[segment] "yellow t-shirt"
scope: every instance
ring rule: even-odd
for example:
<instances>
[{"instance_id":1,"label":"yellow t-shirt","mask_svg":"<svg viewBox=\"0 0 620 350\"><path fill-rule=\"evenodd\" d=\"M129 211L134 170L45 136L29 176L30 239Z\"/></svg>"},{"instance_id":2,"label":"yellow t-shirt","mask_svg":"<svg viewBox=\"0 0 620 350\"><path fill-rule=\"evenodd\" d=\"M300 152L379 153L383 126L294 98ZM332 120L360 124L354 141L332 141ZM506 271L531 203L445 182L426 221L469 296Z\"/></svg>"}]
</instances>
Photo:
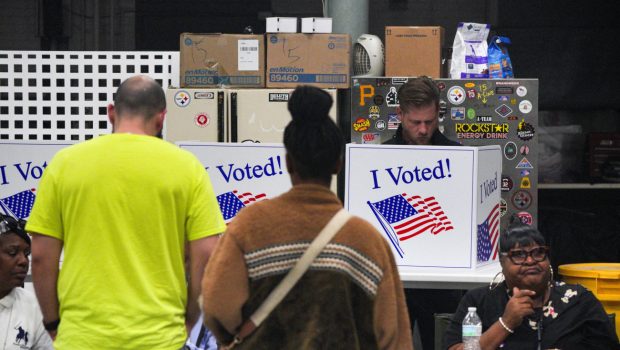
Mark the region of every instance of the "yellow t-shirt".
<instances>
[{"instance_id":1,"label":"yellow t-shirt","mask_svg":"<svg viewBox=\"0 0 620 350\"><path fill-rule=\"evenodd\" d=\"M64 258L58 281L61 323L55 345L56 349L180 349L186 337L184 322L187 293L184 269L184 242L224 232L225 225L206 170L192 154L165 141L150 136L126 134L110 134L59 151L44 172L27 226L28 231L50 236L63 240Z\"/></svg>"}]
</instances>

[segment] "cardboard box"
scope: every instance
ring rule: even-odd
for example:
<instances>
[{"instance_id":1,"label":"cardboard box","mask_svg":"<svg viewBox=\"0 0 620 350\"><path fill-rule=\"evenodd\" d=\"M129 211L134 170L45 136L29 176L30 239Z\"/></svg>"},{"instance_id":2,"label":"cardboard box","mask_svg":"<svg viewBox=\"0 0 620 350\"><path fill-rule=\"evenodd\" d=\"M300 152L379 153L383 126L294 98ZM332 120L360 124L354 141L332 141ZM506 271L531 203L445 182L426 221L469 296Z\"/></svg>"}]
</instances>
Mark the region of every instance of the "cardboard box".
<instances>
[{"instance_id":1,"label":"cardboard box","mask_svg":"<svg viewBox=\"0 0 620 350\"><path fill-rule=\"evenodd\" d=\"M267 64L266 87L294 87L303 84L326 88L340 88L345 89L349 87L350 75L350 60L351 42L349 34L267 34Z\"/></svg>"},{"instance_id":2,"label":"cardboard box","mask_svg":"<svg viewBox=\"0 0 620 350\"><path fill-rule=\"evenodd\" d=\"M180 38L180 87L264 87L265 64L264 57L265 48L263 35L237 34L207 34L181 33Z\"/></svg>"},{"instance_id":3,"label":"cardboard box","mask_svg":"<svg viewBox=\"0 0 620 350\"><path fill-rule=\"evenodd\" d=\"M297 17L267 17L266 20L266 33L297 33Z\"/></svg>"},{"instance_id":4,"label":"cardboard box","mask_svg":"<svg viewBox=\"0 0 620 350\"><path fill-rule=\"evenodd\" d=\"M419 76L424 75L436 78L442 77L442 49L444 38L444 28L437 26L421 27L385 26L385 46L386 50L385 65L385 72L386 76Z\"/></svg>"},{"instance_id":5,"label":"cardboard box","mask_svg":"<svg viewBox=\"0 0 620 350\"><path fill-rule=\"evenodd\" d=\"M302 18L302 28L301 33L332 33L332 18L316 17L310 17L306 18Z\"/></svg>"}]
</instances>

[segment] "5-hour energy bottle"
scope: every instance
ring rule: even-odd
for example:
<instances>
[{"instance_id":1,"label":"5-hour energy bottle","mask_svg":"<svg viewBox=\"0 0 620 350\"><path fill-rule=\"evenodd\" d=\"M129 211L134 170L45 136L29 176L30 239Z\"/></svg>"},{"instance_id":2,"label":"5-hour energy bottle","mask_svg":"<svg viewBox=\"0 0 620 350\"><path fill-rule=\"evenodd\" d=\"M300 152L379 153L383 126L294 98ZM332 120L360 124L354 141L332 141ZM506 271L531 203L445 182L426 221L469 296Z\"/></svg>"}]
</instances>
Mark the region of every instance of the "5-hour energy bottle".
<instances>
[{"instance_id":1,"label":"5-hour energy bottle","mask_svg":"<svg viewBox=\"0 0 620 350\"><path fill-rule=\"evenodd\" d=\"M480 346L479 342L482 331L482 326L481 321L479 317L476 312L476 307L468 307L468 312L464 319L462 323L462 338L464 346L464 350L480 350Z\"/></svg>"}]
</instances>

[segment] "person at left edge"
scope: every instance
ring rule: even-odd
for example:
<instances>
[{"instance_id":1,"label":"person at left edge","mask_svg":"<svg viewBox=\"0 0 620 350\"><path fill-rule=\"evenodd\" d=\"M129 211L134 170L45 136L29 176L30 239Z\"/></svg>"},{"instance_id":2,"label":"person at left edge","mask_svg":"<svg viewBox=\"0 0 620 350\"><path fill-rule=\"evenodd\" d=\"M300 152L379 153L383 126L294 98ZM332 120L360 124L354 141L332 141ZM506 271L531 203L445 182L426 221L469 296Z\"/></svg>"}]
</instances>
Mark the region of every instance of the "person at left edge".
<instances>
[{"instance_id":1,"label":"person at left edge","mask_svg":"<svg viewBox=\"0 0 620 350\"><path fill-rule=\"evenodd\" d=\"M10 216L0 215L0 350L37 349L53 350L51 339L43 327L42 316L35 297L32 293L22 288L28 270L31 241L23 227L23 222L17 220Z\"/></svg>"},{"instance_id":2,"label":"person at left edge","mask_svg":"<svg viewBox=\"0 0 620 350\"><path fill-rule=\"evenodd\" d=\"M117 90L114 102L107 107L113 133L71 146L58 152L48 165L39 184L38 193L26 229L33 234L33 282L47 329L55 338L55 349L180 349L184 344L188 331L195 323L199 314L197 301L203 269L220 233L226 229L207 172L192 154L156 137L161 130L166 112L164 92L157 82L147 76L135 76L124 81ZM188 240L190 263L189 286L185 283L184 246ZM59 271L59 256L64 247L64 260Z\"/></svg>"}]
</instances>

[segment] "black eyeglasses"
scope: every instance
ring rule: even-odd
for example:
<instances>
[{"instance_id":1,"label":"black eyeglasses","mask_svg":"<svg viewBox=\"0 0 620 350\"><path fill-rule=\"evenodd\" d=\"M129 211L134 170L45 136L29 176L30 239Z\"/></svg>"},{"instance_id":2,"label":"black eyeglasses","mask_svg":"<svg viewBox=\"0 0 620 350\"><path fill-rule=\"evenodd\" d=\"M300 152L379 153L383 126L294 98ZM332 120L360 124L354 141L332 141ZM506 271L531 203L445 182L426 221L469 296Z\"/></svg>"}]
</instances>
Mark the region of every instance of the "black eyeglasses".
<instances>
[{"instance_id":1,"label":"black eyeglasses","mask_svg":"<svg viewBox=\"0 0 620 350\"><path fill-rule=\"evenodd\" d=\"M506 256L516 265L520 265L524 264L529 256L536 262L541 262L545 260L547 256L548 252L548 247L543 246L535 248L530 250L518 249L514 249L509 251L505 253L501 253L501 255Z\"/></svg>"}]
</instances>

